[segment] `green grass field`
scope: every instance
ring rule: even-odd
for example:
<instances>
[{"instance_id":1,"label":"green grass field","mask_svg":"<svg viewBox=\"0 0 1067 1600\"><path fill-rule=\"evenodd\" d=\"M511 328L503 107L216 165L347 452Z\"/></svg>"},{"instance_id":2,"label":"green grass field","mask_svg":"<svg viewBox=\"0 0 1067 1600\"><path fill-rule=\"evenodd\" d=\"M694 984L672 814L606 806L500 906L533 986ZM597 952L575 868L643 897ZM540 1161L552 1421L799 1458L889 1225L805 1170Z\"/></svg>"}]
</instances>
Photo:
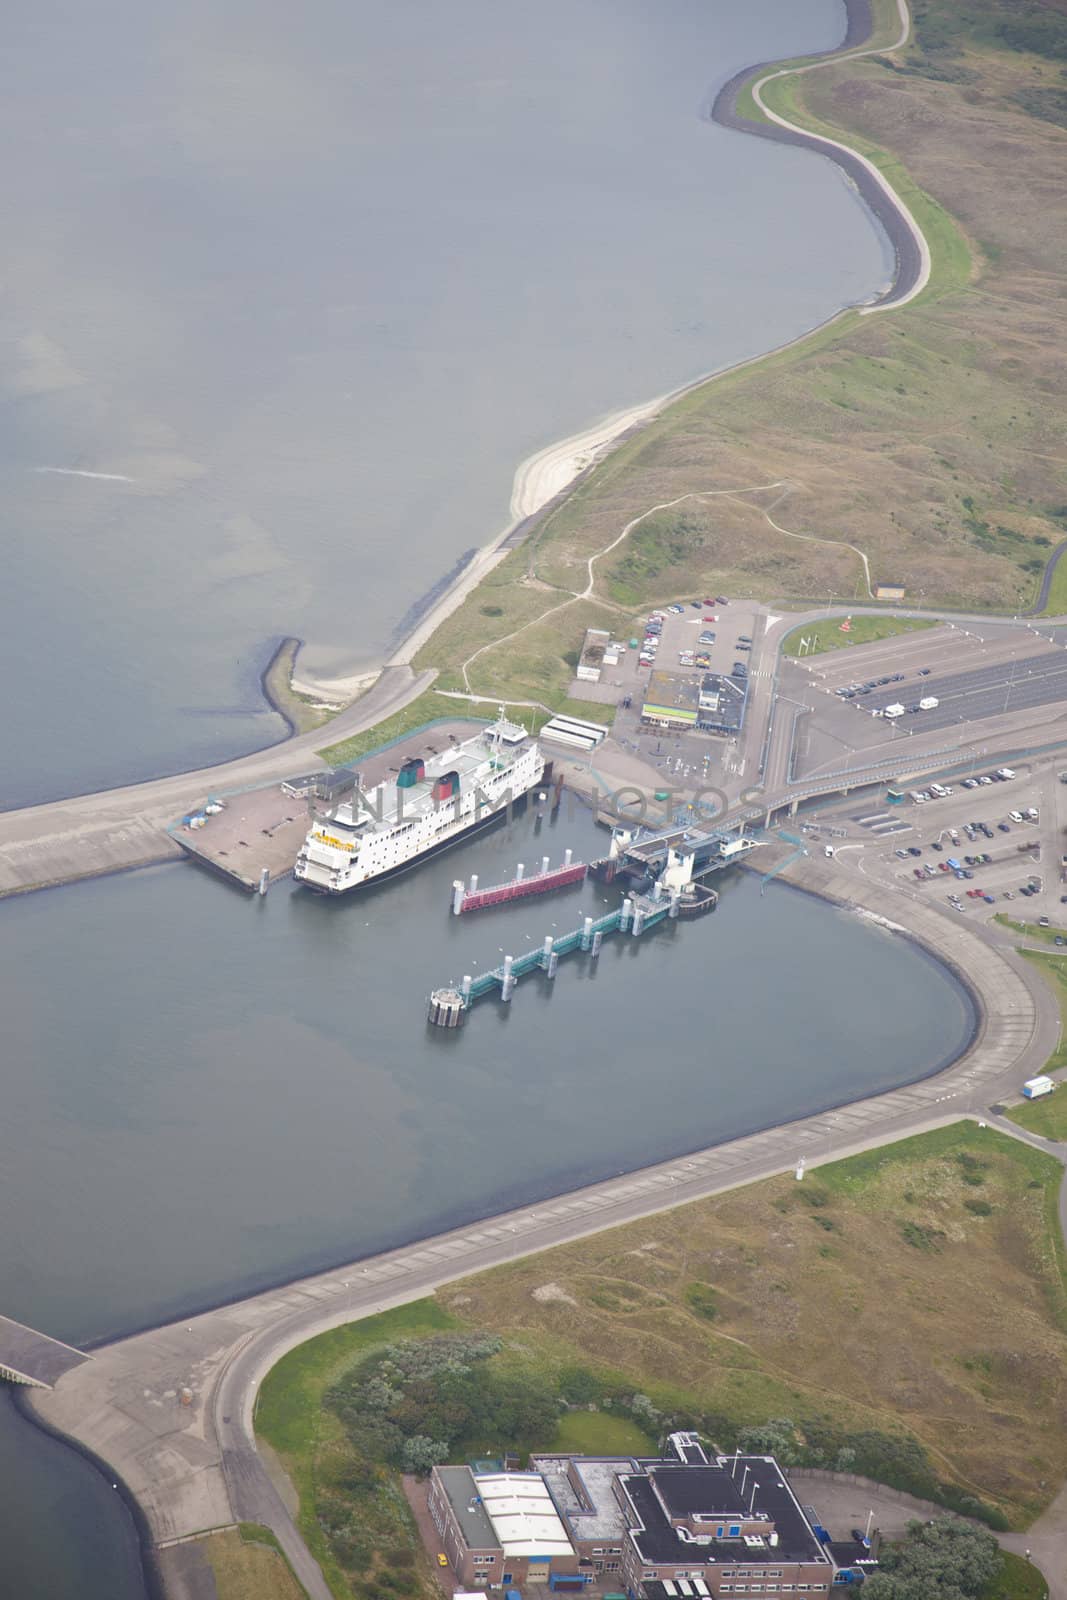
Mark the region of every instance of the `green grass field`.
<instances>
[{"instance_id":1,"label":"green grass field","mask_svg":"<svg viewBox=\"0 0 1067 1600\"><path fill-rule=\"evenodd\" d=\"M1056 946L1056 938L1067 939L1067 927L1042 927L1037 923L1017 920L1004 913L996 913L993 920L1019 934L1045 944Z\"/></svg>"},{"instance_id":2,"label":"green grass field","mask_svg":"<svg viewBox=\"0 0 1067 1600\"><path fill-rule=\"evenodd\" d=\"M782 642L782 654L792 657L800 656L801 639L814 641L811 647L803 652L805 656L856 645L866 644L900 634L931 628L933 623L919 619L886 616L862 615L852 617L850 631L843 632L840 624L847 619L843 615L793 630Z\"/></svg>"},{"instance_id":3,"label":"green grass field","mask_svg":"<svg viewBox=\"0 0 1067 1600\"><path fill-rule=\"evenodd\" d=\"M217 1600L306 1600L306 1592L296 1579L273 1534L267 1528L245 1523L238 1528L209 1535L199 1545L211 1568Z\"/></svg>"},{"instance_id":4,"label":"green grass field","mask_svg":"<svg viewBox=\"0 0 1067 1600\"><path fill-rule=\"evenodd\" d=\"M1022 1557L1009 1552L1001 1552L1001 1570L982 1590L977 1600L1048 1600L1048 1586L1039 1570Z\"/></svg>"},{"instance_id":5,"label":"green grass field","mask_svg":"<svg viewBox=\"0 0 1067 1600\"><path fill-rule=\"evenodd\" d=\"M1067 613L1067 555L1055 567L1043 616L1059 616Z\"/></svg>"},{"instance_id":6,"label":"green grass field","mask_svg":"<svg viewBox=\"0 0 1067 1600\"><path fill-rule=\"evenodd\" d=\"M1067 1142L1067 1093L1061 1083L1052 1094L1038 1100L1026 1101L1008 1111L1009 1118L1020 1126L1050 1139Z\"/></svg>"},{"instance_id":7,"label":"green grass field","mask_svg":"<svg viewBox=\"0 0 1067 1600\"><path fill-rule=\"evenodd\" d=\"M571 1411L562 1416L551 1446L555 1451L593 1455L649 1455L655 1448L655 1441L630 1419L603 1412Z\"/></svg>"}]
</instances>

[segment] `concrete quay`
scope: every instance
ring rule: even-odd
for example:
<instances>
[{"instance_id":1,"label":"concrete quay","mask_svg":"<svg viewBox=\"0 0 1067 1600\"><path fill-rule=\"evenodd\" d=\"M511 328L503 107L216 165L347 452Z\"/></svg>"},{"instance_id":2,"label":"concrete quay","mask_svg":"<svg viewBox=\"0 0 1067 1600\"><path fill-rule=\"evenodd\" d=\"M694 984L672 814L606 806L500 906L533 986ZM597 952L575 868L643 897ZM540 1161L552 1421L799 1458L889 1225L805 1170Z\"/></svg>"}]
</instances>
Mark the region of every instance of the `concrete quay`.
<instances>
[{"instance_id":1,"label":"concrete quay","mask_svg":"<svg viewBox=\"0 0 1067 1600\"><path fill-rule=\"evenodd\" d=\"M237 788L326 767L315 749L365 730L410 702L433 682L433 672L415 673L408 665L386 668L373 686L326 727L293 738L265 750L212 767L32 807L0 813L0 897L159 862L183 859L183 851L165 832L167 824L203 803L210 792Z\"/></svg>"},{"instance_id":2,"label":"concrete quay","mask_svg":"<svg viewBox=\"0 0 1067 1600\"><path fill-rule=\"evenodd\" d=\"M264 1466L255 1441L252 1413L260 1382L282 1354L320 1332L432 1292L459 1277L693 1200L791 1170L802 1156L809 1167L964 1117L985 1114L987 1105L1016 1095L1021 1081L1042 1067L1057 1042L1059 1018L1052 996L1014 953L989 942L978 927L848 872L833 860L807 858L785 869L786 879L914 937L961 975L979 1000L981 1014L974 1038L959 1060L932 1078L613 1179L366 1259L189 1319L98 1348L92 1361L61 1377L52 1392L34 1392L31 1403L48 1425L71 1436L109 1464L141 1504L157 1549L173 1543L238 1520L256 1520L272 1528L312 1600L329 1600L329 1592Z\"/></svg>"}]
</instances>

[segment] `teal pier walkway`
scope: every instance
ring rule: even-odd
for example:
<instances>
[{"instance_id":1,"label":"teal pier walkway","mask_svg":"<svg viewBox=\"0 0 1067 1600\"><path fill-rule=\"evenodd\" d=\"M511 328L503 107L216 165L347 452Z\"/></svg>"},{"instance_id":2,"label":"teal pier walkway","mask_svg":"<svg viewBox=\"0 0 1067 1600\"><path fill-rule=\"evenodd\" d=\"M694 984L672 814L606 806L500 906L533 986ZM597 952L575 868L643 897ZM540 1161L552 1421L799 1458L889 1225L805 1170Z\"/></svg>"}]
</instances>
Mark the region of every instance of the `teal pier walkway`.
<instances>
[{"instance_id":1,"label":"teal pier walkway","mask_svg":"<svg viewBox=\"0 0 1067 1600\"><path fill-rule=\"evenodd\" d=\"M599 918L586 917L581 927L558 937L546 936L542 946L516 957L505 956L503 964L493 970L474 977L465 974L459 989L464 1009L468 1010L476 1001L497 991L502 1000L509 1001L519 978L539 969L550 979L555 977L560 959L575 952L588 952L593 958L598 957L603 937L624 932L637 936L666 919L678 917L678 896L663 895L659 898L639 896L627 897L617 909Z\"/></svg>"},{"instance_id":2,"label":"teal pier walkway","mask_svg":"<svg viewBox=\"0 0 1067 1600\"><path fill-rule=\"evenodd\" d=\"M785 843L791 844L795 847L792 853L767 873L761 877L760 884L761 897L768 883L795 862L808 854L807 846L803 840L779 827L776 831L778 839Z\"/></svg>"}]
</instances>

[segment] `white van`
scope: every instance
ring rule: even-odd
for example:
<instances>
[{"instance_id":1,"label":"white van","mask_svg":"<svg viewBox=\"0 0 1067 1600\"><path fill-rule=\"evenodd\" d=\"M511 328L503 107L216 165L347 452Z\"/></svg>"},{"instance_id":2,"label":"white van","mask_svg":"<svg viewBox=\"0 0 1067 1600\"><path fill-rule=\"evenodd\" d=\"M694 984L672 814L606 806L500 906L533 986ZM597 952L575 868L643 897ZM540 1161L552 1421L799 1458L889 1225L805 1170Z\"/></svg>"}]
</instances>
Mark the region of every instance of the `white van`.
<instances>
[{"instance_id":1,"label":"white van","mask_svg":"<svg viewBox=\"0 0 1067 1600\"><path fill-rule=\"evenodd\" d=\"M1016 774L1014 770L1003 767L998 770L996 776L1002 780L1010 780L1015 778Z\"/></svg>"}]
</instances>

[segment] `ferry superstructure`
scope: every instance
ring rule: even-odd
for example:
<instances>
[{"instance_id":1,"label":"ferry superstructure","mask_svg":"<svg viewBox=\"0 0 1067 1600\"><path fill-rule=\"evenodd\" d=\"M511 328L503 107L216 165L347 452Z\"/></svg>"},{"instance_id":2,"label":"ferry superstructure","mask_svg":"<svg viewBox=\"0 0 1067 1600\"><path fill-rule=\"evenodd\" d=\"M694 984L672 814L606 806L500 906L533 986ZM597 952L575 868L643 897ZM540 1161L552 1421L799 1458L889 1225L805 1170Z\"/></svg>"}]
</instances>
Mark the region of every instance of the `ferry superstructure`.
<instances>
[{"instance_id":1,"label":"ferry superstructure","mask_svg":"<svg viewBox=\"0 0 1067 1600\"><path fill-rule=\"evenodd\" d=\"M412 757L403 763L397 777L364 794L358 786L314 822L296 859L294 878L320 893L343 894L389 877L446 848L480 828L539 783L545 767L539 744L501 714L495 722L477 735L427 759Z\"/></svg>"}]
</instances>

